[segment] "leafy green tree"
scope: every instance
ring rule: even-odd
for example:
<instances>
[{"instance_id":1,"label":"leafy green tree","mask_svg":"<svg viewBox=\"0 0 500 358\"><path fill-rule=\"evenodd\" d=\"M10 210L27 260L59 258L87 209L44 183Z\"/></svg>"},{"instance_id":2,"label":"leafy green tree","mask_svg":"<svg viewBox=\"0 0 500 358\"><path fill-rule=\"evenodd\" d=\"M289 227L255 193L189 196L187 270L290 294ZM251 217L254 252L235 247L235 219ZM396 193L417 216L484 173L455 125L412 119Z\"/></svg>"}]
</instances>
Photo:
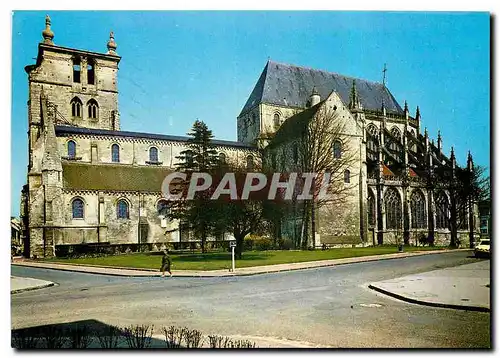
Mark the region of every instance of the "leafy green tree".
<instances>
[{"instance_id":1,"label":"leafy green tree","mask_svg":"<svg viewBox=\"0 0 500 358\"><path fill-rule=\"evenodd\" d=\"M267 224L263 217L263 205L262 200L231 200L228 195L221 195L218 200L213 201L211 209L213 215L216 220L216 231L220 233L231 233L236 240L235 255L236 259L241 259L244 248L244 240L245 236L251 233L256 234L260 234L264 232ZM243 183L247 170L240 164L236 162L227 161L219 165L216 177L223 177L226 172L234 173L235 177L240 184ZM241 185L240 185L238 195L241 195ZM255 167L253 171L258 170Z\"/></svg>"},{"instance_id":2,"label":"leafy green tree","mask_svg":"<svg viewBox=\"0 0 500 358\"><path fill-rule=\"evenodd\" d=\"M197 172L202 173L212 173L218 162L218 155L212 142L213 136L212 132L203 121L196 120L191 130L187 135L190 137L187 141L187 149L180 152L180 155L176 157L178 161L176 165L176 170L186 173L189 179L192 174ZM215 225L215 219L211 212L212 201L210 200L211 190L206 190L195 194L192 200L184 199L176 201L172 204L172 209L169 214L170 219L179 219L183 228L191 230L195 236L201 238L201 249L204 254L206 251L206 241L208 236L214 231ZM182 184L182 191L186 194L189 184L189 180Z\"/></svg>"}]
</instances>

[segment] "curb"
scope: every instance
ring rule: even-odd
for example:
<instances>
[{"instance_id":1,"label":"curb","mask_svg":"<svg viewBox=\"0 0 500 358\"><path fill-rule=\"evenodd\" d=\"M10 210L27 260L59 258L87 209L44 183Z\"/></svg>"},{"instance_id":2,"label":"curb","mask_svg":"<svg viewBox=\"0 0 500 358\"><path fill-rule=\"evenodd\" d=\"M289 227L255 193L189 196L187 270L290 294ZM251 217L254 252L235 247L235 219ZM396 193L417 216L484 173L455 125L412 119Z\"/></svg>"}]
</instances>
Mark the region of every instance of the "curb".
<instances>
[{"instance_id":1,"label":"curb","mask_svg":"<svg viewBox=\"0 0 500 358\"><path fill-rule=\"evenodd\" d=\"M173 277L200 278L225 277L246 276L301 270L344 265L375 261L396 259L435 254L440 254L465 251L469 251L472 249L456 249L452 250L420 251L402 254L410 254L403 256L379 257L377 255L365 256L364 260L349 262L327 262L318 265L314 265L315 261L308 261L314 266L296 267L291 267L273 270L264 268L260 271L256 272L242 272L214 274L208 274L217 270L211 271L199 271L201 274L183 274ZM30 265L31 262L24 261L23 263L11 263L15 266L20 266L74 272L90 274L95 274L119 277L156 277L156 275L147 275L127 274L111 272L94 272L82 270L75 268L53 267ZM124 270L150 272L160 272L154 269L131 268L127 268L112 266L106 266L90 265L76 264L54 263L54 265L65 266L79 266L89 268L107 268L115 270ZM402 253L394 253L397 255Z\"/></svg>"},{"instance_id":2,"label":"curb","mask_svg":"<svg viewBox=\"0 0 500 358\"><path fill-rule=\"evenodd\" d=\"M36 290L54 286L57 285L53 282L39 286L29 287L21 289L11 291L11 294L15 294L23 292Z\"/></svg>"},{"instance_id":3,"label":"curb","mask_svg":"<svg viewBox=\"0 0 500 358\"><path fill-rule=\"evenodd\" d=\"M462 310L470 311L487 312L491 312L491 309L487 307L475 306L471 306L450 304L424 301L415 299L391 292L376 286L369 284L368 287L373 290L400 300L410 303L428 306L442 308L446 308Z\"/></svg>"}]
</instances>

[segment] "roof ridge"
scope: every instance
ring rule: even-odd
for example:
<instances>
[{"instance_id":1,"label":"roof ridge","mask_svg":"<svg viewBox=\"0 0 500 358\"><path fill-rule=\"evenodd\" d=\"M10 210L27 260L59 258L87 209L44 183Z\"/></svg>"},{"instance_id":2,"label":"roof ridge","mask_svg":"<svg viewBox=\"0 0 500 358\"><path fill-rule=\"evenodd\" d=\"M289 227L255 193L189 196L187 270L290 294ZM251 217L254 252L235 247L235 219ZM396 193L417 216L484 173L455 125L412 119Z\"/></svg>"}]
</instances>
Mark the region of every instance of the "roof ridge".
<instances>
[{"instance_id":1,"label":"roof ridge","mask_svg":"<svg viewBox=\"0 0 500 358\"><path fill-rule=\"evenodd\" d=\"M383 84L383 83L375 81L368 80L360 77L355 77L346 75L336 72L321 69L317 69L300 65L297 65L289 63L280 62L269 60L268 59L268 64L271 63L284 66L300 68L300 69L311 70L317 72L322 72L330 74L344 77L348 79L357 80L361 80L369 83L372 84L383 86Z\"/></svg>"}]
</instances>

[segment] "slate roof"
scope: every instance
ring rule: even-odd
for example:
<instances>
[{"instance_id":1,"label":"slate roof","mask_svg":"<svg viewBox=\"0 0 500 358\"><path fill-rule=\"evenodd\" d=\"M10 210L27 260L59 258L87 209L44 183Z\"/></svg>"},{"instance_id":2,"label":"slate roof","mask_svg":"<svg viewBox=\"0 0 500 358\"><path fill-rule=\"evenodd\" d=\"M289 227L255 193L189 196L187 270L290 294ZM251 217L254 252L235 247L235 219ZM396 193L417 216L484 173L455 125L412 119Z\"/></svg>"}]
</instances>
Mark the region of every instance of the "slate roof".
<instances>
[{"instance_id":1,"label":"slate roof","mask_svg":"<svg viewBox=\"0 0 500 358\"><path fill-rule=\"evenodd\" d=\"M62 125L59 125L55 128L57 136L72 135L72 134L91 135L100 136L123 137L159 140L181 142L185 142L190 138L186 136L181 136L157 134L145 133L140 132L118 131L78 127ZM248 144L236 141L218 140L213 140L212 143L218 146L224 146L249 149L254 151L256 148Z\"/></svg>"},{"instance_id":2,"label":"slate roof","mask_svg":"<svg viewBox=\"0 0 500 358\"><path fill-rule=\"evenodd\" d=\"M135 166L111 164L98 164L100 165L68 162L63 162L63 184L64 188L79 190L99 190L122 191L132 191L161 192L161 186L164 178L174 170L165 167L149 166Z\"/></svg>"},{"instance_id":3,"label":"slate roof","mask_svg":"<svg viewBox=\"0 0 500 358\"><path fill-rule=\"evenodd\" d=\"M383 84L346 76L325 71L268 61L258 81L240 114L241 115L260 103L273 104L283 106L299 107L304 108L315 86L323 100L334 90L338 93L344 102L348 105L352 81L355 80L359 98L363 108L371 110L381 110L383 100L387 112L404 114L403 110L391 93Z\"/></svg>"}]
</instances>

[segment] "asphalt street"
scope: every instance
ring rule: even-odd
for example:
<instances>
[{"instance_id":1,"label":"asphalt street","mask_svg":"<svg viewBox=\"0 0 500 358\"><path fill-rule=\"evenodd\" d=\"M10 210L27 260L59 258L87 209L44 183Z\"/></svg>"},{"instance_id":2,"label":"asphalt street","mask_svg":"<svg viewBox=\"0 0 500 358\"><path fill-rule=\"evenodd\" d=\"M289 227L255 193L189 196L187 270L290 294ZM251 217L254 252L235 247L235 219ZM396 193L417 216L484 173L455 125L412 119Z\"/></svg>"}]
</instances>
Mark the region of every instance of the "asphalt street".
<instances>
[{"instance_id":1,"label":"asphalt street","mask_svg":"<svg viewBox=\"0 0 500 358\"><path fill-rule=\"evenodd\" d=\"M58 286L11 295L12 329L89 319L122 326L133 324L152 324L156 327L175 325L199 329L205 334L237 335L243 337L262 337L278 341L293 341L321 347L447 347L451 348L490 347L490 313L427 307L403 302L375 292L367 287L369 283L478 261L466 251L378 261L253 276L204 278L117 277L13 266L11 275L36 278L56 282Z\"/></svg>"}]
</instances>

